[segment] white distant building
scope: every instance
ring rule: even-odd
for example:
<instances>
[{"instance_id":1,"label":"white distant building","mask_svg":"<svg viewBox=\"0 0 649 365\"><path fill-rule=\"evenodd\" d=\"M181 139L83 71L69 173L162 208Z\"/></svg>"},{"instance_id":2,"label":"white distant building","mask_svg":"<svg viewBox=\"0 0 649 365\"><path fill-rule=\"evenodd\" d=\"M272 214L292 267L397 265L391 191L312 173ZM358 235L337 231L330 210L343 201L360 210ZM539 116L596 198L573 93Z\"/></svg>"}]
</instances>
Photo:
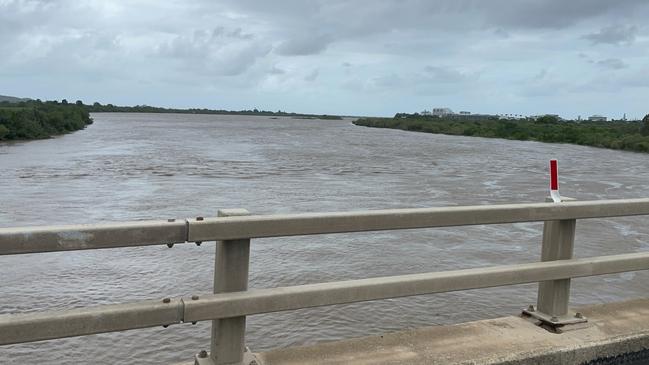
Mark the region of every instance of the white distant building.
<instances>
[{"instance_id":1,"label":"white distant building","mask_svg":"<svg viewBox=\"0 0 649 365\"><path fill-rule=\"evenodd\" d=\"M607 121L607 117L606 117L599 115L591 115L593 116L589 116L588 119L590 121Z\"/></svg>"},{"instance_id":2,"label":"white distant building","mask_svg":"<svg viewBox=\"0 0 649 365\"><path fill-rule=\"evenodd\" d=\"M449 108L433 108L432 113L432 115L437 116L443 116L450 115L454 114L452 110Z\"/></svg>"},{"instance_id":3,"label":"white distant building","mask_svg":"<svg viewBox=\"0 0 649 365\"><path fill-rule=\"evenodd\" d=\"M467 111L460 111L459 114L462 115L471 115L471 112Z\"/></svg>"}]
</instances>

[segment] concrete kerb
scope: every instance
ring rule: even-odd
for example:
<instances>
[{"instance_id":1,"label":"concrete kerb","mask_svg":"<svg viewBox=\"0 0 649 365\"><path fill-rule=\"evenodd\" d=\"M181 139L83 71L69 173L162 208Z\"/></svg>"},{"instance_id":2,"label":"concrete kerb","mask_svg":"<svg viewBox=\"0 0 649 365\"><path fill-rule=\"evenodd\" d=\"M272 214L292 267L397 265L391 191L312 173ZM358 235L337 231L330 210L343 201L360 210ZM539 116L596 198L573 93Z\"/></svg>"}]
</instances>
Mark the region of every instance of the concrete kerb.
<instances>
[{"instance_id":1,"label":"concrete kerb","mask_svg":"<svg viewBox=\"0 0 649 365\"><path fill-rule=\"evenodd\" d=\"M371 364L383 365L392 364L490 364L524 365L531 364L581 364L602 358L649 349L649 298L625 302L590 306L577 309L591 321L587 326L560 334L551 333L520 317L506 317L446 326L436 326L355 339L331 342L310 346L272 350L257 355L261 365L299 365L316 364L320 365Z\"/></svg>"}]
</instances>

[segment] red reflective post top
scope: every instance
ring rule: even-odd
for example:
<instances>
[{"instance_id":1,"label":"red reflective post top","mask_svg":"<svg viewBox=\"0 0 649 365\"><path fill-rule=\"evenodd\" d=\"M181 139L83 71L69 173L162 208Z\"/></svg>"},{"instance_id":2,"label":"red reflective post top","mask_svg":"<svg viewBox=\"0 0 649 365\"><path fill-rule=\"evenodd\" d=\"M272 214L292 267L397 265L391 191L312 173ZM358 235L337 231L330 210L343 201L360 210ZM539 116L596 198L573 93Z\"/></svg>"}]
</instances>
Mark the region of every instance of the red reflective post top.
<instances>
[{"instance_id":1,"label":"red reflective post top","mask_svg":"<svg viewBox=\"0 0 649 365\"><path fill-rule=\"evenodd\" d=\"M551 190L558 190L558 167L557 160L553 159L551 160L550 161L550 168L551 182L550 184Z\"/></svg>"}]
</instances>

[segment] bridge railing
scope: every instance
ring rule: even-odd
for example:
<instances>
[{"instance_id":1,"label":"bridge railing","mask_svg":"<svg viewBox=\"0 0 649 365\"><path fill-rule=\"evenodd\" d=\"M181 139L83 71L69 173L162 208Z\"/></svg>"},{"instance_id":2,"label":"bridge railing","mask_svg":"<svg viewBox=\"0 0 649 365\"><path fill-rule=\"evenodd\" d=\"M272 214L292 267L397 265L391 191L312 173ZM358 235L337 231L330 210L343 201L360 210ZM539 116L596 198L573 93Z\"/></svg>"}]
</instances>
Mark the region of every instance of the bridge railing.
<instances>
[{"instance_id":1,"label":"bridge railing","mask_svg":"<svg viewBox=\"0 0 649 365\"><path fill-rule=\"evenodd\" d=\"M170 245L191 242L216 241L214 293L66 310L0 315L0 345L11 344L208 320L212 320L211 352L202 351L195 356L196 364L250 364L252 357L245 349L245 321L247 315L356 302L482 288L540 282L537 306L531 306L524 312L549 328L556 328L587 320L578 313L570 313L568 307L571 278L591 276L649 269L649 252L633 253L577 259L572 258L576 220L580 219L645 215L649 215L649 198L599 201L569 201L558 203L538 203L324 213L269 215L250 215L243 209L221 210L216 218L177 219L91 225L8 228L0 228L0 255L166 244ZM263 289L248 289L248 269L251 238L475 225L529 222L544 221L541 262L313 284Z\"/></svg>"}]
</instances>

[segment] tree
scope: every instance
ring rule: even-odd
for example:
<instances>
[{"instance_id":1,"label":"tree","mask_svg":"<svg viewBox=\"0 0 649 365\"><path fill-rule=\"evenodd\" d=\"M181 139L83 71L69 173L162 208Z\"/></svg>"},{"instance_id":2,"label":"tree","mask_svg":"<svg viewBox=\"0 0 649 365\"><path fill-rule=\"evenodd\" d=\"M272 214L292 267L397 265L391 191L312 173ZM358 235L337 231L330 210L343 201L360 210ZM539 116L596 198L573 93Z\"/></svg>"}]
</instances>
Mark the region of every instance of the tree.
<instances>
[{"instance_id":1,"label":"tree","mask_svg":"<svg viewBox=\"0 0 649 365\"><path fill-rule=\"evenodd\" d=\"M536 121L536 123L541 124L554 124L558 122L559 121L557 117L552 115L546 115L539 117Z\"/></svg>"},{"instance_id":2,"label":"tree","mask_svg":"<svg viewBox=\"0 0 649 365\"><path fill-rule=\"evenodd\" d=\"M641 134L645 136L649 136L649 114L646 114L642 121L643 123L643 125L641 129Z\"/></svg>"},{"instance_id":3,"label":"tree","mask_svg":"<svg viewBox=\"0 0 649 365\"><path fill-rule=\"evenodd\" d=\"M1 123L0 125L0 140L2 140L5 136L9 134L9 129L3 125Z\"/></svg>"},{"instance_id":4,"label":"tree","mask_svg":"<svg viewBox=\"0 0 649 365\"><path fill-rule=\"evenodd\" d=\"M62 99L61 104L66 105L68 104L68 101L66 99Z\"/></svg>"}]
</instances>

